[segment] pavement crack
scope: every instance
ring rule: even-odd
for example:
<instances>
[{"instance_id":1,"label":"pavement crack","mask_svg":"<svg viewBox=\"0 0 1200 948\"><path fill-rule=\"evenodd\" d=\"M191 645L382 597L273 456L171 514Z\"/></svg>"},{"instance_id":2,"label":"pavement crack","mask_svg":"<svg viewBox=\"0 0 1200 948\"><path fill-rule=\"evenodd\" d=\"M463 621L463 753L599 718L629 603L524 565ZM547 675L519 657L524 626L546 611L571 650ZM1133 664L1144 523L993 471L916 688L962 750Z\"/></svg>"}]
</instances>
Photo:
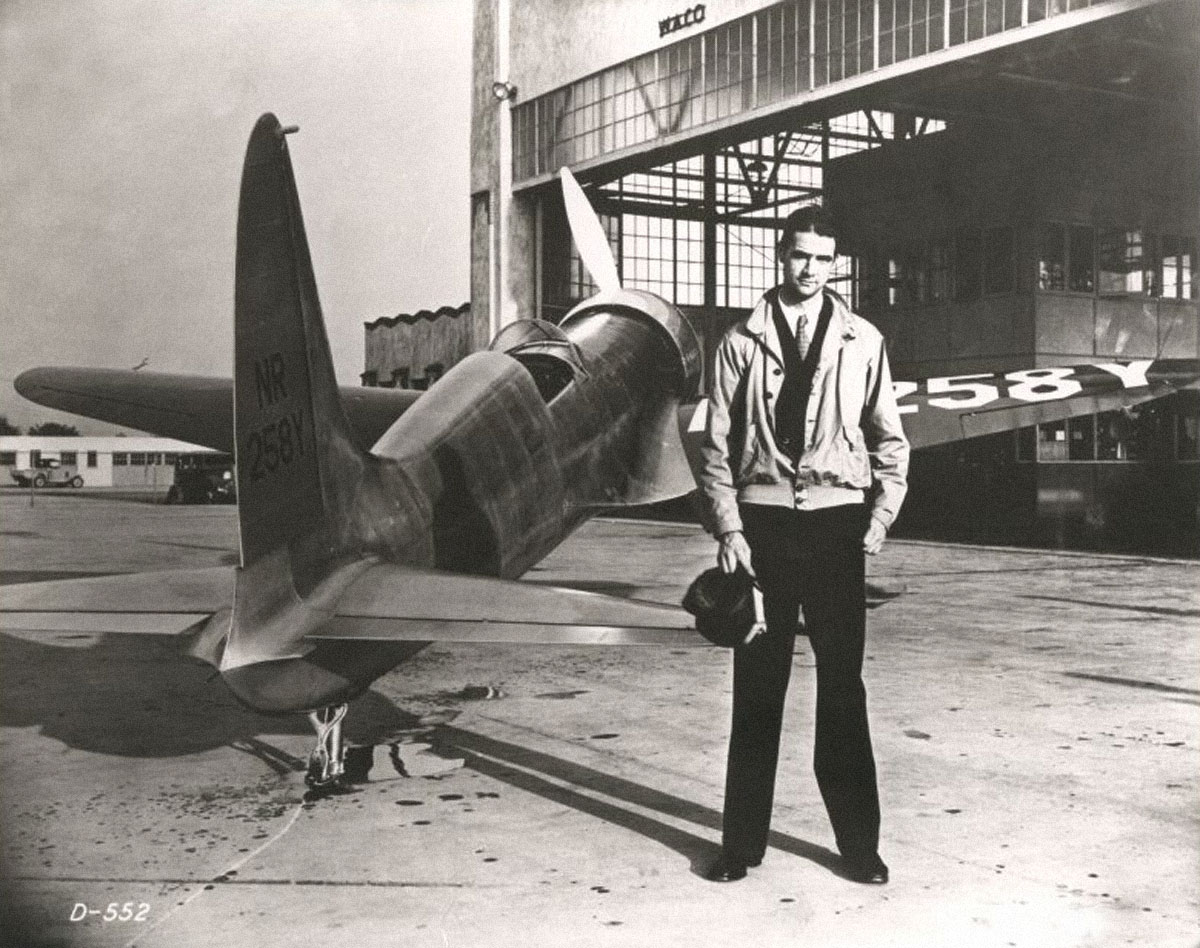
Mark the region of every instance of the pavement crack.
<instances>
[{"instance_id":1,"label":"pavement crack","mask_svg":"<svg viewBox=\"0 0 1200 948\"><path fill-rule=\"evenodd\" d=\"M157 930L169 920L185 909L205 892L214 889L218 879L223 881L219 884L228 884L230 875L236 873L243 866L273 845L290 831L305 811L306 807L305 803L297 803L290 818L281 830L257 848L246 854L212 879L187 883L201 886L183 901L158 919L153 925L141 931L125 944L123 948L133 948L144 938Z\"/></svg>"}]
</instances>

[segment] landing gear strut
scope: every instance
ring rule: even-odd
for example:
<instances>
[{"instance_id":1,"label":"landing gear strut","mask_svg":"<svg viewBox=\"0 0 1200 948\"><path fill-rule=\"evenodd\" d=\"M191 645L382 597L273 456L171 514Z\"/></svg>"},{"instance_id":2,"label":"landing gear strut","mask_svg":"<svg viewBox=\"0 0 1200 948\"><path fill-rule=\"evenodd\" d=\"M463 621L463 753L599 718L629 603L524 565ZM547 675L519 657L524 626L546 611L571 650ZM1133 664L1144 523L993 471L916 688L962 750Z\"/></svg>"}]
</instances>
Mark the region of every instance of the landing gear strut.
<instances>
[{"instance_id":1,"label":"landing gear strut","mask_svg":"<svg viewBox=\"0 0 1200 948\"><path fill-rule=\"evenodd\" d=\"M341 704L309 713L309 719L317 733L317 745L309 756L305 782L310 789L310 798L316 799L324 796L354 792L344 776L344 757L341 725L349 705Z\"/></svg>"}]
</instances>

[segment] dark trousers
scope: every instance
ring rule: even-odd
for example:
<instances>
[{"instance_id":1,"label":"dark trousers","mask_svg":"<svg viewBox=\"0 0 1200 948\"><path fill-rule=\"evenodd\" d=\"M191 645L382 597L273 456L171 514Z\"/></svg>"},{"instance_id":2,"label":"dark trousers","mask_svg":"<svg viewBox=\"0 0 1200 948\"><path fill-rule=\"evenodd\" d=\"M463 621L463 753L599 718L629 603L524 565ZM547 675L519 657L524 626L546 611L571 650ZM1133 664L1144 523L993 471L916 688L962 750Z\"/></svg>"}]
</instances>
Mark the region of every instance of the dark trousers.
<instances>
[{"instance_id":1,"label":"dark trousers","mask_svg":"<svg viewBox=\"0 0 1200 948\"><path fill-rule=\"evenodd\" d=\"M880 810L862 676L865 624L865 599L863 538L870 515L863 505L844 506L812 511L744 504L741 509L745 535L763 594L767 633L734 650L733 717L726 779L723 848L730 857L752 863L761 859L766 847L774 792L783 710L800 607L816 662L817 682L814 770L841 854L851 856L877 852Z\"/></svg>"}]
</instances>

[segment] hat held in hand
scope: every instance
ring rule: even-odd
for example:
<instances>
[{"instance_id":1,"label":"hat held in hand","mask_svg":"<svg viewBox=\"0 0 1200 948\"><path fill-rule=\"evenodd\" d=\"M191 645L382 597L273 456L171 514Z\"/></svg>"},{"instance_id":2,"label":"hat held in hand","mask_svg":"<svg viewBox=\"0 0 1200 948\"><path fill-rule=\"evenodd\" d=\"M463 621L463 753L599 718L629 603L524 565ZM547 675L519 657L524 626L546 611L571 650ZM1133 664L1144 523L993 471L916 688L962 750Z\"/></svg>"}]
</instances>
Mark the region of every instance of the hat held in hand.
<instances>
[{"instance_id":1,"label":"hat held in hand","mask_svg":"<svg viewBox=\"0 0 1200 948\"><path fill-rule=\"evenodd\" d=\"M691 583L682 601L682 607L695 617L697 631L714 645L732 648L743 643L758 620L754 597L755 579L741 568L729 574L716 567L704 571Z\"/></svg>"}]
</instances>

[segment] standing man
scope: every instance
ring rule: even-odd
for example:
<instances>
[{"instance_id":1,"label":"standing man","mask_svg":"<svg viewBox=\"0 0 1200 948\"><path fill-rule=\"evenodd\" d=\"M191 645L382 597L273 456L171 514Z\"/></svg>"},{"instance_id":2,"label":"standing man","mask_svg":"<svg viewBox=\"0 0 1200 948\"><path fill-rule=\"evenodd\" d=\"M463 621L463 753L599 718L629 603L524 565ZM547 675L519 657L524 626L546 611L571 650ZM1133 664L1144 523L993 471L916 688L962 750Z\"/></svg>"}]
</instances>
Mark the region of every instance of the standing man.
<instances>
[{"instance_id":1,"label":"standing man","mask_svg":"<svg viewBox=\"0 0 1200 948\"><path fill-rule=\"evenodd\" d=\"M718 347L703 453L702 483L722 571L745 570L757 576L764 600L765 631L734 650L733 716L727 768L722 853L705 875L713 881L737 881L762 860L768 838L783 712L800 607L817 664L815 772L848 878L861 883L886 884L889 870L878 855L880 810L862 676L865 623L864 554L877 554L905 496L909 447L900 423L882 335L826 287L836 256L836 233L827 210L812 205L793 212L785 221L777 249L784 281L764 295L748 318L731 328Z\"/></svg>"}]
</instances>

